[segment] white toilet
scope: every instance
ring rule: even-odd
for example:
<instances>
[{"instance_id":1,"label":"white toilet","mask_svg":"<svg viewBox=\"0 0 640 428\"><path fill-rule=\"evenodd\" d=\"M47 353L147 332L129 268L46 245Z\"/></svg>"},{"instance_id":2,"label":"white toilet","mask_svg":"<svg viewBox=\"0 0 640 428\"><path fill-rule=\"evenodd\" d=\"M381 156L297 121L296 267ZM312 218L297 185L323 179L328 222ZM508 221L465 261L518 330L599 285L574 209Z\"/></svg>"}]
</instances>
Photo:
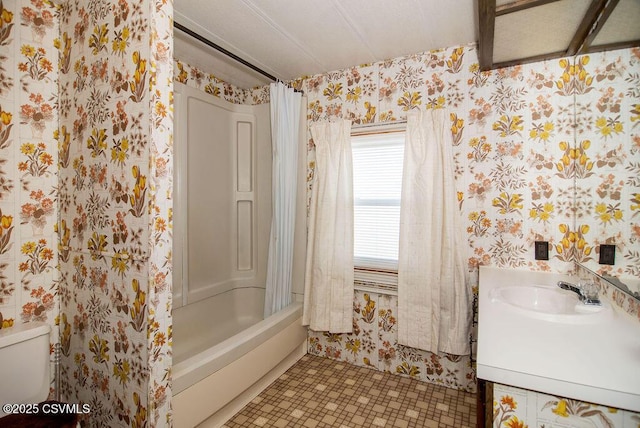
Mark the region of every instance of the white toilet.
<instances>
[{"instance_id":1,"label":"white toilet","mask_svg":"<svg viewBox=\"0 0 640 428\"><path fill-rule=\"evenodd\" d=\"M40 322L31 322L24 324L18 325L0 330L0 404L36 404L46 400L49 394L50 382L50 364L49 360L50 352L49 336L51 329L48 324ZM6 415L0 408L0 418Z\"/></svg>"}]
</instances>

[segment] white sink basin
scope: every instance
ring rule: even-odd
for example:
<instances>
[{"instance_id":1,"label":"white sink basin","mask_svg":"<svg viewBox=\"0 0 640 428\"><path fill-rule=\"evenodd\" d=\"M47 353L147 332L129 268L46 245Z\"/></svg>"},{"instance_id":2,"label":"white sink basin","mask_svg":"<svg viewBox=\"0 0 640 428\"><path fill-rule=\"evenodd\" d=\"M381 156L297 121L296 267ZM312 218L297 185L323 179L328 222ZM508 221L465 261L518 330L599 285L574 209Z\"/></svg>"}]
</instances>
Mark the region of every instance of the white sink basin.
<instances>
[{"instance_id":1,"label":"white sink basin","mask_svg":"<svg viewBox=\"0 0 640 428\"><path fill-rule=\"evenodd\" d=\"M523 286L514 286L498 287L491 290L490 298L492 302L500 302L509 306L527 316L549 321L576 324L577 323L592 323L601 322L606 317L611 316L611 309L605 301L601 306L587 305L583 304L575 293L551 286L525 285Z\"/></svg>"}]
</instances>

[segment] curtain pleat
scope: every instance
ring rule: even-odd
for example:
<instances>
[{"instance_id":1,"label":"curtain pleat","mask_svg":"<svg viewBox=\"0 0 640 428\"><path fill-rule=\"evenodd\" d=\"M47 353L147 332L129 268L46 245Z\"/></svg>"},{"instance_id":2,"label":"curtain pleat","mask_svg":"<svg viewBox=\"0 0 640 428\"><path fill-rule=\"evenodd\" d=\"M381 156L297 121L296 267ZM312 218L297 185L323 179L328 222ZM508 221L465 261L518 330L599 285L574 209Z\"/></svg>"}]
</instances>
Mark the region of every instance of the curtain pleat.
<instances>
[{"instance_id":1,"label":"curtain pleat","mask_svg":"<svg viewBox=\"0 0 640 428\"><path fill-rule=\"evenodd\" d=\"M308 227L308 239L305 281L303 324L316 331L327 331L333 333L352 332L353 291L353 177L350 135L351 122L346 120L335 122L322 122L311 125L310 129L316 148L316 164L313 178Z\"/></svg>"},{"instance_id":2,"label":"curtain pleat","mask_svg":"<svg viewBox=\"0 0 640 428\"><path fill-rule=\"evenodd\" d=\"M400 344L436 353L442 352L464 356L469 353L470 311L470 296L466 281L466 270L464 260L464 244L461 215L457 203L452 145L446 113L442 110L429 110L416 114L409 115L407 124L400 219L398 286L398 340Z\"/></svg>"}]
</instances>

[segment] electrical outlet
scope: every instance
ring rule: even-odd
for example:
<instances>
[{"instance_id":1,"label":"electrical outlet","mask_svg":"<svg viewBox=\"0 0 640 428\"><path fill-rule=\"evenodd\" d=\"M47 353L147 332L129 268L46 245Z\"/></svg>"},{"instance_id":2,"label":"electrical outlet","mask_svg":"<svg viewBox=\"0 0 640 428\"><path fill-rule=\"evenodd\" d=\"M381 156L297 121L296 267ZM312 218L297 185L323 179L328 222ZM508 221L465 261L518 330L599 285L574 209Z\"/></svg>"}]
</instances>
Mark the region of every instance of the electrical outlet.
<instances>
[{"instance_id":1,"label":"electrical outlet","mask_svg":"<svg viewBox=\"0 0 640 428\"><path fill-rule=\"evenodd\" d=\"M535 241L535 260L549 260L549 245L548 241Z\"/></svg>"},{"instance_id":2,"label":"electrical outlet","mask_svg":"<svg viewBox=\"0 0 640 428\"><path fill-rule=\"evenodd\" d=\"M599 248L599 264L611 265L615 265L615 245L601 244Z\"/></svg>"}]
</instances>

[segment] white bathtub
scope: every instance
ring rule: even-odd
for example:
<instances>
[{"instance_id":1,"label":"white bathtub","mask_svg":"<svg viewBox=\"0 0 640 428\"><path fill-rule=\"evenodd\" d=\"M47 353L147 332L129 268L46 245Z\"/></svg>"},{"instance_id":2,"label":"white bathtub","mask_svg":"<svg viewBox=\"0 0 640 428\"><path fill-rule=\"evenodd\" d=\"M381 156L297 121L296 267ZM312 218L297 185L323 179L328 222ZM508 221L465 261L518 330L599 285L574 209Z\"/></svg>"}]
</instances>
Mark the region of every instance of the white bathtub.
<instances>
[{"instance_id":1,"label":"white bathtub","mask_svg":"<svg viewBox=\"0 0 640 428\"><path fill-rule=\"evenodd\" d=\"M271 373L284 371L283 363L290 365L305 353L306 329L301 324L302 304L298 302L263 320L264 289L252 287L232 289L195 303L173 310L173 335L172 402L174 426L181 428L195 426L227 406L261 379Z\"/></svg>"}]
</instances>

